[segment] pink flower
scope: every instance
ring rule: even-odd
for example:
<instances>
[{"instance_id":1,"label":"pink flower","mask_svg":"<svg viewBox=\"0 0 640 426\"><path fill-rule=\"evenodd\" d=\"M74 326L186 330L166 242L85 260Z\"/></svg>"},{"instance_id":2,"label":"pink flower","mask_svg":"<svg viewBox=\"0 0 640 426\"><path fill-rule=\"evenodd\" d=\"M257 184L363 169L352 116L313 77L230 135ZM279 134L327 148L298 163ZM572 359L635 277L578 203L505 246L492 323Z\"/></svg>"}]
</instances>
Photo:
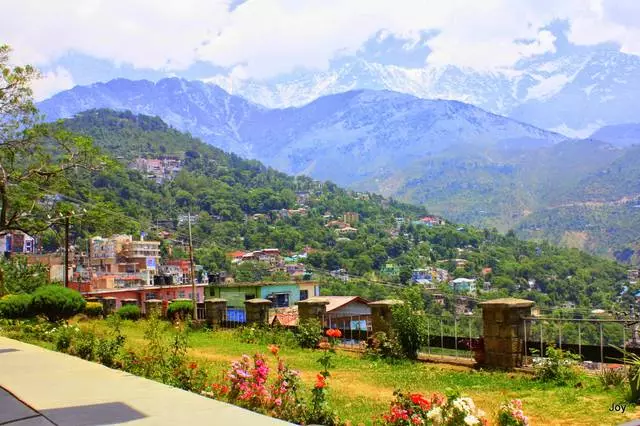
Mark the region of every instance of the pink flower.
<instances>
[{"instance_id":1,"label":"pink flower","mask_svg":"<svg viewBox=\"0 0 640 426\"><path fill-rule=\"evenodd\" d=\"M280 407L282 404L282 400L281 398L277 398L274 402L276 406Z\"/></svg>"}]
</instances>

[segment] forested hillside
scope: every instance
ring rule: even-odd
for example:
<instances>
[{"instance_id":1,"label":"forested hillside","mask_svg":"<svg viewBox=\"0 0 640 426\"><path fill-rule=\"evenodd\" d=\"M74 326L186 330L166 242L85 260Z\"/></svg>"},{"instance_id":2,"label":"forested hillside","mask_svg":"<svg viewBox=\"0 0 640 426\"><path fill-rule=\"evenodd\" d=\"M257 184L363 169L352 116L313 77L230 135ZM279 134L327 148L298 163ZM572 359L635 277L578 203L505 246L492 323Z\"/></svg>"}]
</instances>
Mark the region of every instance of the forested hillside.
<instances>
[{"instance_id":1,"label":"forested hillside","mask_svg":"<svg viewBox=\"0 0 640 426\"><path fill-rule=\"evenodd\" d=\"M400 285L407 282L412 269L435 265L449 270L454 277L477 277L492 283L492 297L508 294L533 298L542 304L553 305L568 301L584 306L609 307L622 301L619 296L624 290L625 269L616 263L574 250L563 249L547 244L521 241L513 235L450 224L439 226L413 225L413 221L429 213L423 208L396 202L377 195L346 191L329 182L318 182L306 177L291 177L264 166L256 161L243 160L170 128L158 118L94 109L65 122L69 129L93 137L94 143L117 158L113 166L68 191L68 199L86 209L87 213L72 225L78 242L89 234L132 233L146 232L156 239L161 231L169 234L163 244L164 255L180 256L180 241L186 240L186 223L178 221L179 216L190 212L197 217L193 229L197 261L211 270L230 269L229 259L224 255L231 250L276 247L286 252L298 252L306 247L312 248L307 261L317 272L345 268L351 275L367 280L329 286L338 292L341 288L371 296L380 286L370 285L372 281ZM181 158L182 168L173 179L159 184L126 166L137 157L157 158L163 156ZM325 226L329 220L342 217L345 212L356 212L359 216L355 232L340 236L335 229ZM307 214L280 216L280 209L296 209L305 206ZM388 264L394 264L399 272L385 275L381 271ZM457 267L454 259L465 259L464 265Z\"/></svg>"}]
</instances>

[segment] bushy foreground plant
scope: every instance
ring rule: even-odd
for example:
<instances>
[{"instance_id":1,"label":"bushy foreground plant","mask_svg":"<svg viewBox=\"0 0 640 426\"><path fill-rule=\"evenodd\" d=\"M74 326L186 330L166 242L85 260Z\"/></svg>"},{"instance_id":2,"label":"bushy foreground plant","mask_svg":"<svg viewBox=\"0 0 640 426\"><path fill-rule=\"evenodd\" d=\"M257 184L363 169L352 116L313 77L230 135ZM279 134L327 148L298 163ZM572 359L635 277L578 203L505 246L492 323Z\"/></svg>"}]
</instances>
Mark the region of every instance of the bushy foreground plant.
<instances>
[{"instance_id":1,"label":"bushy foreground plant","mask_svg":"<svg viewBox=\"0 0 640 426\"><path fill-rule=\"evenodd\" d=\"M320 342L322 335L323 331L322 326L319 320L315 319L306 319L308 320L301 321L296 332L296 337L298 341L299 346L303 348L316 348Z\"/></svg>"},{"instance_id":2,"label":"bushy foreground plant","mask_svg":"<svg viewBox=\"0 0 640 426\"><path fill-rule=\"evenodd\" d=\"M405 357L412 359L417 359L419 351L426 342L427 332L427 321L423 312L413 310L409 304L400 304L392 307L393 330L394 336L398 341Z\"/></svg>"},{"instance_id":3,"label":"bushy foreground plant","mask_svg":"<svg viewBox=\"0 0 640 426\"><path fill-rule=\"evenodd\" d=\"M33 292L32 307L34 313L44 315L48 320L53 322L69 318L83 311L87 303L80 293L74 290L56 285L46 285L38 288Z\"/></svg>"},{"instance_id":4,"label":"bushy foreground plant","mask_svg":"<svg viewBox=\"0 0 640 426\"><path fill-rule=\"evenodd\" d=\"M401 346L393 334L388 334L384 332L378 332L368 339L364 354L365 358L375 359L396 360L404 358L405 355Z\"/></svg>"},{"instance_id":5,"label":"bushy foreground plant","mask_svg":"<svg viewBox=\"0 0 640 426\"><path fill-rule=\"evenodd\" d=\"M125 305L118 309L116 313L120 318L134 321L140 319L141 315L141 311L139 307L135 305Z\"/></svg>"},{"instance_id":6,"label":"bushy foreground plant","mask_svg":"<svg viewBox=\"0 0 640 426\"><path fill-rule=\"evenodd\" d=\"M427 396L417 393L406 394L397 390L394 394L395 398L391 403L389 411L381 416L376 422L380 425L407 426L426 425L458 426L469 425L486 425L486 420L482 411L476 408L472 398L462 397L457 393L453 392L446 396L438 393Z\"/></svg>"},{"instance_id":7,"label":"bushy foreground plant","mask_svg":"<svg viewBox=\"0 0 640 426\"><path fill-rule=\"evenodd\" d=\"M296 337L292 331L284 328L263 326L258 326L252 325L235 329L235 336L241 341L245 343L264 345L276 345L280 347L295 347L298 345Z\"/></svg>"},{"instance_id":8,"label":"bushy foreground plant","mask_svg":"<svg viewBox=\"0 0 640 426\"><path fill-rule=\"evenodd\" d=\"M497 415L496 424L499 426L529 426L529 421L523 410L522 401L518 399L515 399L510 401L504 402L500 405Z\"/></svg>"},{"instance_id":9,"label":"bushy foreground plant","mask_svg":"<svg viewBox=\"0 0 640 426\"><path fill-rule=\"evenodd\" d=\"M0 318L17 319L22 319L31 317L33 315L32 304L33 297L28 294L11 294L0 298Z\"/></svg>"},{"instance_id":10,"label":"bushy foreground plant","mask_svg":"<svg viewBox=\"0 0 640 426\"><path fill-rule=\"evenodd\" d=\"M580 374L580 369L578 364L581 359L580 355L549 346L546 351L546 358L536 357L533 360L533 364L536 378L544 382L552 382L559 385L571 385L578 381Z\"/></svg>"}]
</instances>

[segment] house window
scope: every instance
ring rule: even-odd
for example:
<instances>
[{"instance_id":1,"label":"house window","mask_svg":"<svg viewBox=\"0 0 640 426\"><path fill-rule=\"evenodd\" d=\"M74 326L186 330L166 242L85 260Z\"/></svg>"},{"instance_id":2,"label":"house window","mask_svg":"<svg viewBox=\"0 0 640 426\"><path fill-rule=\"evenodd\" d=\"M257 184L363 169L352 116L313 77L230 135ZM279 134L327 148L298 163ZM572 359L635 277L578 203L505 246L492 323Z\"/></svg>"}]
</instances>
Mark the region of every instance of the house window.
<instances>
[{"instance_id":1,"label":"house window","mask_svg":"<svg viewBox=\"0 0 640 426\"><path fill-rule=\"evenodd\" d=\"M300 290L300 294L299 298L300 300L304 300L308 299L308 290Z\"/></svg>"},{"instance_id":2,"label":"house window","mask_svg":"<svg viewBox=\"0 0 640 426\"><path fill-rule=\"evenodd\" d=\"M255 298L254 295L250 294L245 294L245 300L250 300Z\"/></svg>"},{"instance_id":3,"label":"house window","mask_svg":"<svg viewBox=\"0 0 640 426\"><path fill-rule=\"evenodd\" d=\"M178 298L184 299L185 297L185 293L184 291L180 291L178 294Z\"/></svg>"},{"instance_id":4,"label":"house window","mask_svg":"<svg viewBox=\"0 0 640 426\"><path fill-rule=\"evenodd\" d=\"M272 294L267 297L267 299L271 300L273 305L273 307L278 308L289 307L289 294L287 293L275 293L277 294Z\"/></svg>"},{"instance_id":5,"label":"house window","mask_svg":"<svg viewBox=\"0 0 640 426\"><path fill-rule=\"evenodd\" d=\"M155 293L151 292L145 294L145 299L148 300L153 299L157 299L157 295Z\"/></svg>"}]
</instances>

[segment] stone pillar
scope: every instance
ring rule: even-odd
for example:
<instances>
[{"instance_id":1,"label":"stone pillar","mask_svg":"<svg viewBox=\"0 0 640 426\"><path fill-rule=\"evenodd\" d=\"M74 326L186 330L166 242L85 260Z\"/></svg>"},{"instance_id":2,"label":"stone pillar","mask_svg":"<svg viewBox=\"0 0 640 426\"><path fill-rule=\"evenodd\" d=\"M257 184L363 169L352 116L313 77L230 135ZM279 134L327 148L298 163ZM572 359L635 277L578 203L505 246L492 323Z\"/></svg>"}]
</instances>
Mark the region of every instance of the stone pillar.
<instances>
[{"instance_id":1,"label":"stone pillar","mask_svg":"<svg viewBox=\"0 0 640 426\"><path fill-rule=\"evenodd\" d=\"M522 366L524 347L524 327L522 318L531 316L531 309L535 302L527 300L512 298L505 298L491 300L480 303L483 311L483 336L485 352L485 364L489 366L506 369L511 369Z\"/></svg>"},{"instance_id":2,"label":"stone pillar","mask_svg":"<svg viewBox=\"0 0 640 426\"><path fill-rule=\"evenodd\" d=\"M133 305L137 306L138 304L138 300L136 299L123 299L121 302L121 306Z\"/></svg>"},{"instance_id":3,"label":"stone pillar","mask_svg":"<svg viewBox=\"0 0 640 426\"><path fill-rule=\"evenodd\" d=\"M227 299L215 298L210 298L205 300L205 310L207 323L211 326L218 327L222 324L226 317L227 303Z\"/></svg>"},{"instance_id":4,"label":"stone pillar","mask_svg":"<svg viewBox=\"0 0 640 426\"><path fill-rule=\"evenodd\" d=\"M391 311L394 306L405 302L398 300L389 299L368 303L371 309L372 327L373 333L380 332L384 332L388 334L391 329L393 324Z\"/></svg>"},{"instance_id":5,"label":"stone pillar","mask_svg":"<svg viewBox=\"0 0 640 426\"><path fill-rule=\"evenodd\" d=\"M115 312L116 310L116 298L114 297L103 297L101 301L103 305L103 311L105 316L106 316Z\"/></svg>"},{"instance_id":6,"label":"stone pillar","mask_svg":"<svg viewBox=\"0 0 640 426\"><path fill-rule=\"evenodd\" d=\"M258 298L256 298L245 301L246 320L247 324L255 323L256 324L268 324L269 314L269 309L272 303L270 300Z\"/></svg>"},{"instance_id":7,"label":"stone pillar","mask_svg":"<svg viewBox=\"0 0 640 426\"><path fill-rule=\"evenodd\" d=\"M154 313L159 316L162 316L162 300L156 299L149 299L144 302L145 308L145 314L147 317Z\"/></svg>"},{"instance_id":8,"label":"stone pillar","mask_svg":"<svg viewBox=\"0 0 640 426\"><path fill-rule=\"evenodd\" d=\"M324 317L326 313L326 306L330 303L328 299L323 298L319 297L313 297L308 299L297 302L298 308L298 313L299 323L311 319L316 319L324 325Z\"/></svg>"}]
</instances>

